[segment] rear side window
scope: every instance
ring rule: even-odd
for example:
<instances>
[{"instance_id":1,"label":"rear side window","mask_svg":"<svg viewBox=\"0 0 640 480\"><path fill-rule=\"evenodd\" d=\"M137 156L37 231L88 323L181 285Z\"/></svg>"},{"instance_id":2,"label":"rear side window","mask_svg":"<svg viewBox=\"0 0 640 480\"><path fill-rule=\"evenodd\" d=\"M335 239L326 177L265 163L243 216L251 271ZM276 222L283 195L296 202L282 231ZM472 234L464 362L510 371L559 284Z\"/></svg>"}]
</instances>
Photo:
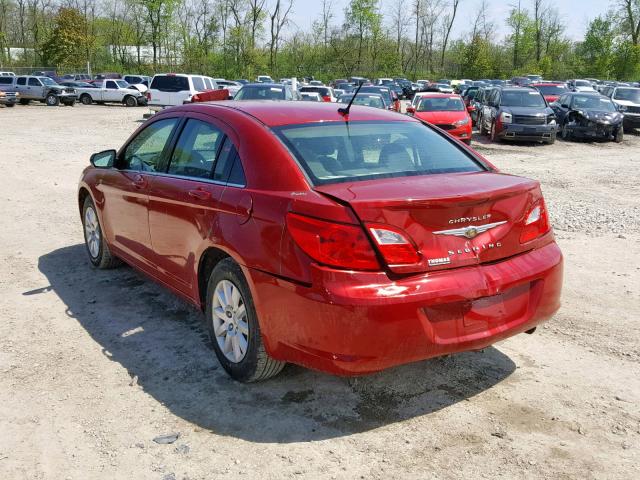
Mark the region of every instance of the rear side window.
<instances>
[{"instance_id":1,"label":"rear side window","mask_svg":"<svg viewBox=\"0 0 640 480\"><path fill-rule=\"evenodd\" d=\"M223 136L222 132L210 124L194 119L189 119L182 132L174 150L169 166L168 173L184 176L198 178L210 178L213 165L214 164L219 145Z\"/></svg>"},{"instance_id":2,"label":"rear side window","mask_svg":"<svg viewBox=\"0 0 640 480\"><path fill-rule=\"evenodd\" d=\"M183 76L164 75L160 75L154 77L151 84L150 89L153 89L164 92L175 92L188 91L190 90L188 78Z\"/></svg>"},{"instance_id":3,"label":"rear side window","mask_svg":"<svg viewBox=\"0 0 640 480\"><path fill-rule=\"evenodd\" d=\"M199 92L204 91L206 88L202 77L192 77L192 81L194 89Z\"/></svg>"},{"instance_id":4,"label":"rear side window","mask_svg":"<svg viewBox=\"0 0 640 480\"><path fill-rule=\"evenodd\" d=\"M236 147L230 139L227 139L224 144L220 153L218 161L216 164L214 174L214 180L223 182L237 186L246 186L246 180L243 168Z\"/></svg>"},{"instance_id":5,"label":"rear side window","mask_svg":"<svg viewBox=\"0 0 640 480\"><path fill-rule=\"evenodd\" d=\"M128 170L157 172L164 150L178 121L177 117L172 119L160 120L153 123L140 132L129 144L126 148L122 161L121 168Z\"/></svg>"},{"instance_id":6,"label":"rear side window","mask_svg":"<svg viewBox=\"0 0 640 480\"><path fill-rule=\"evenodd\" d=\"M445 173L482 171L486 169L468 153L440 134L421 123L399 121L395 122L339 122L308 125L290 125L274 129L279 136L295 155L300 164L315 185L392 177L397 177Z\"/></svg>"},{"instance_id":7,"label":"rear side window","mask_svg":"<svg viewBox=\"0 0 640 480\"><path fill-rule=\"evenodd\" d=\"M26 85L26 77L19 77L17 80L17 85Z\"/></svg>"}]
</instances>

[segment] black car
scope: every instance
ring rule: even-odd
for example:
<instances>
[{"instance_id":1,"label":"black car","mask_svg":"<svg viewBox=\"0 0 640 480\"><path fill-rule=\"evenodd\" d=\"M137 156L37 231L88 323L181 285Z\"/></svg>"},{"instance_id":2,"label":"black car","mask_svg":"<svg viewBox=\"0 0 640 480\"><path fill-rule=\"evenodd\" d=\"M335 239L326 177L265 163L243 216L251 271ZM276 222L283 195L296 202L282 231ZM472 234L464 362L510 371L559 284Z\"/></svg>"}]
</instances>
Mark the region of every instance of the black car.
<instances>
[{"instance_id":1,"label":"black car","mask_svg":"<svg viewBox=\"0 0 640 480\"><path fill-rule=\"evenodd\" d=\"M508 140L541 141L550 144L556 141L557 125L554 111L550 108L542 95L534 88L510 87L494 88L486 102L479 128L481 134L489 133L492 142L503 139Z\"/></svg>"},{"instance_id":2,"label":"black car","mask_svg":"<svg viewBox=\"0 0 640 480\"><path fill-rule=\"evenodd\" d=\"M618 109L611 99L598 93L578 92L565 93L555 102L551 106L556 115L562 138L568 140L574 137L613 140L619 143L623 141L623 124L624 116Z\"/></svg>"},{"instance_id":3,"label":"black car","mask_svg":"<svg viewBox=\"0 0 640 480\"><path fill-rule=\"evenodd\" d=\"M415 93L413 89L412 83L409 79L397 77L392 80L401 87L402 91L402 97L408 99L412 99L414 94Z\"/></svg>"}]
</instances>

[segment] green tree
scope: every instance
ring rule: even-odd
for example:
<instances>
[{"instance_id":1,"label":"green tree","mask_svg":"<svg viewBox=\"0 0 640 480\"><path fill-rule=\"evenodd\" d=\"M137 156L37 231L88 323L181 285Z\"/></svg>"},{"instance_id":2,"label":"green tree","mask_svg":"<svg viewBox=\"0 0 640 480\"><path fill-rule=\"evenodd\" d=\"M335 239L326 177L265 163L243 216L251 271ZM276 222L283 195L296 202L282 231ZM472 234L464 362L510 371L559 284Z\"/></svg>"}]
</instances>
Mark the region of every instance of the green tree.
<instances>
[{"instance_id":1,"label":"green tree","mask_svg":"<svg viewBox=\"0 0 640 480\"><path fill-rule=\"evenodd\" d=\"M86 34L88 30L84 16L78 10L71 8L61 8L58 12L54 19L54 26L42 47L42 53L44 61L48 64L52 64L61 67L71 67L75 68L82 67L85 63L85 53L91 50L94 39Z\"/></svg>"},{"instance_id":2,"label":"green tree","mask_svg":"<svg viewBox=\"0 0 640 480\"><path fill-rule=\"evenodd\" d=\"M611 62L614 50L615 31L611 17L603 17L599 16L590 22L583 42L578 45L577 52L579 59L583 62L585 76L594 76L600 78L609 78L611 69Z\"/></svg>"}]
</instances>

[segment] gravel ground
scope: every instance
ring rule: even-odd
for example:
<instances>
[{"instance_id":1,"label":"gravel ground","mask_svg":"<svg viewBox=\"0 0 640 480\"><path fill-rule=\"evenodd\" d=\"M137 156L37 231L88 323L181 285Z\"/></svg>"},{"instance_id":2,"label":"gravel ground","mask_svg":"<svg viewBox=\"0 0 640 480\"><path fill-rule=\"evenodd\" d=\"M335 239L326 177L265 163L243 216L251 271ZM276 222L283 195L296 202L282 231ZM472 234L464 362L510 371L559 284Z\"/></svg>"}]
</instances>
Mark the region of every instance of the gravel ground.
<instances>
[{"instance_id":1,"label":"gravel ground","mask_svg":"<svg viewBox=\"0 0 640 480\"><path fill-rule=\"evenodd\" d=\"M478 137L477 149L505 172L540 179L566 261L563 307L556 317L533 335L520 335L483 351L416 363L358 379L344 379L289 366L273 381L246 386L230 381L216 362L200 324L202 315L128 267L97 272L88 267L75 197L77 179L93 151L119 146L139 123L144 109L92 106L49 108L37 105L0 110L2 166L0 187L0 479L141 479L176 480L253 478L422 479L474 478L639 479L640 449L640 261L640 137L628 134L624 144L561 142L552 146L503 144L491 145Z\"/></svg>"}]
</instances>

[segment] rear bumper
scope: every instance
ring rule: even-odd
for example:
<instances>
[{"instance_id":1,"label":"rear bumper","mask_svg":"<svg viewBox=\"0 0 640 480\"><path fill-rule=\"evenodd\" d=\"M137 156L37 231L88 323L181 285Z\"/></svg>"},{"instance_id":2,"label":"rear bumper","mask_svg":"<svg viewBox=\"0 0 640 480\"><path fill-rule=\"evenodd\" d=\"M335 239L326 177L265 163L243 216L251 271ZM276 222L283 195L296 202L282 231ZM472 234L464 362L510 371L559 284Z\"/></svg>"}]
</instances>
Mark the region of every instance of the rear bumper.
<instances>
[{"instance_id":1,"label":"rear bumper","mask_svg":"<svg viewBox=\"0 0 640 480\"><path fill-rule=\"evenodd\" d=\"M383 273L357 273L334 270L318 266L314 267L312 286L297 285L256 270L245 269L250 280L267 350L275 358L340 375L357 375L377 371L397 365L452 353L483 348L503 339L530 329L550 318L559 309L563 266L562 255L556 243L551 244L498 263L448 270L410 277L394 282Z\"/></svg>"},{"instance_id":2,"label":"rear bumper","mask_svg":"<svg viewBox=\"0 0 640 480\"><path fill-rule=\"evenodd\" d=\"M502 139L509 140L537 141L550 139L557 134L557 125L531 125L509 124L503 124L503 129L498 133L498 137Z\"/></svg>"}]
</instances>

